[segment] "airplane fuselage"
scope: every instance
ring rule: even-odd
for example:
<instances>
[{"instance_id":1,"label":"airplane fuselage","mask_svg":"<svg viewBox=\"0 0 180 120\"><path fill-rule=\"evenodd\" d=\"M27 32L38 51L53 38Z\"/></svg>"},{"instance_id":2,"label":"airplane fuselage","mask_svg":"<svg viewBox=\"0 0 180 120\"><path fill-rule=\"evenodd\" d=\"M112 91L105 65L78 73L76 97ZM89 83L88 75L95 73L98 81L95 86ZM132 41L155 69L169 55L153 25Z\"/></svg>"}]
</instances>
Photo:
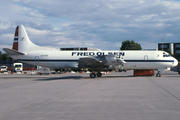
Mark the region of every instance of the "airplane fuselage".
<instances>
[{"instance_id":1,"label":"airplane fuselage","mask_svg":"<svg viewBox=\"0 0 180 120\"><path fill-rule=\"evenodd\" d=\"M177 62L173 57L167 55L169 54L163 51L67 51L49 50L44 50L40 51L32 51L23 56L19 55L20 56L11 56L14 58L28 64L43 66L56 69L65 68L77 68L78 66L79 58L95 56L101 55L99 56L106 55L115 55L119 56L126 61L126 65L125 63L123 67L125 69L167 69L167 66L172 67L178 63L174 63ZM114 68L119 68L119 65Z\"/></svg>"}]
</instances>

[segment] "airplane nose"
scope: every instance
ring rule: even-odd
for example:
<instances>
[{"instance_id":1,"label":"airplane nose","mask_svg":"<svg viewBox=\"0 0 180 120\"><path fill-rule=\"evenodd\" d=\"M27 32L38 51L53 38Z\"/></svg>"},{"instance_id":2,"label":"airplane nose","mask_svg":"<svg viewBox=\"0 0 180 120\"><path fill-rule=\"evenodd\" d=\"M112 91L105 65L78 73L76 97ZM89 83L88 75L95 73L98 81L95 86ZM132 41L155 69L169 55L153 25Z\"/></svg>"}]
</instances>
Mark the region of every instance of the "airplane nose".
<instances>
[{"instance_id":1,"label":"airplane nose","mask_svg":"<svg viewBox=\"0 0 180 120\"><path fill-rule=\"evenodd\" d=\"M177 66L178 64L178 60L176 58L174 61L174 65Z\"/></svg>"}]
</instances>

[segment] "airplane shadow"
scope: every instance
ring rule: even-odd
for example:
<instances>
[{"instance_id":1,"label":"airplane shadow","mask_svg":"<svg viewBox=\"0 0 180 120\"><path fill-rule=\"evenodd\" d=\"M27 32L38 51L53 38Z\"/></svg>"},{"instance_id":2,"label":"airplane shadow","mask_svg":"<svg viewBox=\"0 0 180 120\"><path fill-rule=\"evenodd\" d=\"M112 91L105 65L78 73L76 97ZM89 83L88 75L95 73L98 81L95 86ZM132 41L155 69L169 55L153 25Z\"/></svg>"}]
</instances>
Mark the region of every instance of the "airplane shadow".
<instances>
[{"instance_id":1,"label":"airplane shadow","mask_svg":"<svg viewBox=\"0 0 180 120\"><path fill-rule=\"evenodd\" d=\"M102 81L102 79L117 78L122 78L131 77L135 77L132 75L129 75L125 76L105 76L93 78L91 78L88 76L70 76L56 77L52 77L37 79L33 81L46 81L61 80L85 80L83 79L90 80L97 80L101 79Z\"/></svg>"},{"instance_id":2,"label":"airplane shadow","mask_svg":"<svg viewBox=\"0 0 180 120\"><path fill-rule=\"evenodd\" d=\"M72 79L76 80L83 79L86 77L78 76L66 76L64 77L51 77L38 79L34 80L35 81L46 81L59 80L67 80L70 79L68 80Z\"/></svg>"}]
</instances>

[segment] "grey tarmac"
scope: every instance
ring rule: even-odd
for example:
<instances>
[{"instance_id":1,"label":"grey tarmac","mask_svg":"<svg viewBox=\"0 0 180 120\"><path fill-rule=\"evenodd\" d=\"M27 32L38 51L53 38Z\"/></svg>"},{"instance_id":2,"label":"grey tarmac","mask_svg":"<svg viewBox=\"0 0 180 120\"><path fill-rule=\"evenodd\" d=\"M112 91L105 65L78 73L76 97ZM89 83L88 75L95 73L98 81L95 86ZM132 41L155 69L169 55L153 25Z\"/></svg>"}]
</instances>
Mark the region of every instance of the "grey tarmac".
<instances>
[{"instance_id":1,"label":"grey tarmac","mask_svg":"<svg viewBox=\"0 0 180 120\"><path fill-rule=\"evenodd\" d=\"M103 75L101 78L97 78L93 79L89 78L89 74L84 73L82 74L77 73L71 74L73 73L50 75L18 75L20 74L8 75L0 74L0 120L180 120L180 75L175 72L162 72L162 77L149 76L145 77L132 77L132 71L128 71L127 73L119 73L113 72L107 75Z\"/></svg>"}]
</instances>

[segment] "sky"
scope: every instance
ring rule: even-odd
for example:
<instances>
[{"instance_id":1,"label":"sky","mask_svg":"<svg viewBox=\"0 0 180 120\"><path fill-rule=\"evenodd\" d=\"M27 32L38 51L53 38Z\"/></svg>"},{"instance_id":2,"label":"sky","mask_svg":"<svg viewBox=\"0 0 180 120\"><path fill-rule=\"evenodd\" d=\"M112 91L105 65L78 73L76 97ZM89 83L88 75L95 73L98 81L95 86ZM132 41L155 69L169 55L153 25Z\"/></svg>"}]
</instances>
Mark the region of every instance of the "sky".
<instances>
[{"instance_id":1,"label":"sky","mask_svg":"<svg viewBox=\"0 0 180 120\"><path fill-rule=\"evenodd\" d=\"M133 40L141 45L143 49L158 49L158 43L175 43L180 42L180 0L50 0L1 0L0 9L0 51L5 52L1 49L6 48L12 48L13 40L16 26L22 24L25 28L29 37L32 42L40 46L49 47L49 48L58 49L62 47L84 47L95 48L103 50L117 50L121 47L121 43L126 40Z\"/></svg>"}]
</instances>

